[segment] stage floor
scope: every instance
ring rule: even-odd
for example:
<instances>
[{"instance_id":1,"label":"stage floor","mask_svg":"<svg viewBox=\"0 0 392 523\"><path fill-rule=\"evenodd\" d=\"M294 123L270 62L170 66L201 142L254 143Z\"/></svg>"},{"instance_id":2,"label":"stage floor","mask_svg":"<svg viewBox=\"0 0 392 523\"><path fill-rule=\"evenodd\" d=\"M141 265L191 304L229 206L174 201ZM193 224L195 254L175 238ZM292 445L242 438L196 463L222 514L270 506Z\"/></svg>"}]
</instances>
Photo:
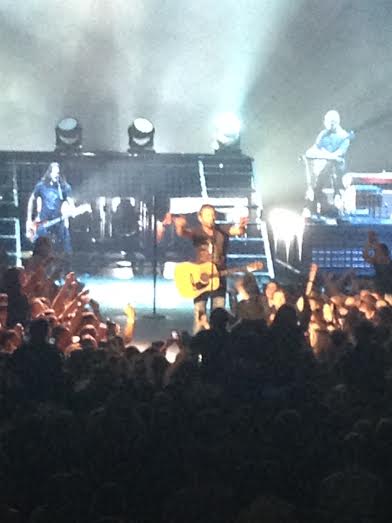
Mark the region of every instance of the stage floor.
<instances>
[{"instance_id":1,"label":"stage floor","mask_svg":"<svg viewBox=\"0 0 392 523\"><path fill-rule=\"evenodd\" d=\"M135 345L142 349L146 348L151 341L167 339L173 329L192 331L193 317L193 302L180 297L173 281L158 278L157 283L156 312L165 317L161 318L150 318L153 311L153 277L137 277L127 280L99 276L79 275L79 280L83 282L90 291L90 296L100 304L101 311L103 318L109 318L121 325L125 323L124 307L129 303L135 307L137 316L134 340Z\"/></svg>"}]
</instances>

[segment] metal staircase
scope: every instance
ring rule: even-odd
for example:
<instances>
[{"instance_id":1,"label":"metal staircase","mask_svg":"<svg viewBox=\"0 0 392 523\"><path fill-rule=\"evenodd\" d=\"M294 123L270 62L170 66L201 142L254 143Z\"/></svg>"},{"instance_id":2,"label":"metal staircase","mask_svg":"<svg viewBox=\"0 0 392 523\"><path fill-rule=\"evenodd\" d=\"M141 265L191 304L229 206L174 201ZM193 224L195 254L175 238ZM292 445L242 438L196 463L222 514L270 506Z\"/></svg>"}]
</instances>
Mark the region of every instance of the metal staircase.
<instances>
[{"instance_id":1,"label":"metal staircase","mask_svg":"<svg viewBox=\"0 0 392 523\"><path fill-rule=\"evenodd\" d=\"M223 158L218 162L216 158L199 161L199 175L203 198L211 202L217 210L219 216L218 223L233 223L233 211L240 208L247 212L249 219L246 236L231 238L227 257L228 267L245 266L256 261L261 261L264 265L263 269L254 273L260 280L273 279L275 274L266 223L261 219L261 206L253 202L255 195L253 184L253 168L251 159L245 163L243 157L235 158Z\"/></svg>"},{"instance_id":2,"label":"metal staircase","mask_svg":"<svg viewBox=\"0 0 392 523\"><path fill-rule=\"evenodd\" d=\"M5 162L0 164L0 248L7 254L9 266L22 266L21 236L21 232L19 214L19 203L17 179L16 166L14 162Z\"/></svg>"}]
</instances>

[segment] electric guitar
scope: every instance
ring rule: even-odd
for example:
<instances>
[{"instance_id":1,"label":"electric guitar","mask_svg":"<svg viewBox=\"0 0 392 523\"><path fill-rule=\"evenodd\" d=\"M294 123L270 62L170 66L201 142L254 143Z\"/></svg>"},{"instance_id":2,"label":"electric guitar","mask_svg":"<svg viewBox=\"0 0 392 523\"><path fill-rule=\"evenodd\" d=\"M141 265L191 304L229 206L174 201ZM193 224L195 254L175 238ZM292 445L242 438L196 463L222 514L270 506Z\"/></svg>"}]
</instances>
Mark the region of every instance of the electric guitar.
<instances>
[{"instance_id":1,"label":"electric guitar","mask_svg":"<svg viewBox=\"0 0 392 523\"><path fill-rule=\"evenodd\" d=\"M36 220L32 223L30 228L26 232L26 236L31 242L35 242L38 237L40 233L65 220L71 217L75 217L83 214L92 212L91 205L89 204L83 204L72 209L67 210L62 213L62 215L56 218L48 220Z\"/></svg>"},{"instance_id":2,"label":"electric guitar","mask_svg":"<svg viewBox=\"0 0 392 523\"><path fill-rule=\"evenodd\" d=\"M209 292L217 290L220 284L220 278L238 272L242 272L246 271L251 272L262 269L264 263L260 262L254 262L244 267L239 267L222 270L218 269L215 264L208 262L198 264L190 262L178 263L175 269L175 282L180 295L186 298L196 298L205 292Z\"/></svg>"}]
</instances>

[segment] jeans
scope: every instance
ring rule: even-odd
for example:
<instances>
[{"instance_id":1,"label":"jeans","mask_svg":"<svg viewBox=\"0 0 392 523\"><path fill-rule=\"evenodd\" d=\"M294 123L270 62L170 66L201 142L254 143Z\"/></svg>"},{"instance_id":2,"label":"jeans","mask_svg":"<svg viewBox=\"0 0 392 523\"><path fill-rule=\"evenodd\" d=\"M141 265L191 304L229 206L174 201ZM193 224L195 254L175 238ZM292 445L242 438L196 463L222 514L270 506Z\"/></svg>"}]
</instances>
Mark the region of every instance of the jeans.
<instances>
[{"instance_id":1,"label":"jeans","mask_svg":"<svg viewBox=\"0 0 392 523\"><path fill-rule=\"evenodd\" d=\"M211 301L211 310L218 308L224 308L225 304L225 296L216 296L204 299L194 302L194 315L193 334L195 334L201 330L203 323L201 319L203 315L206 315L207 311L207 302L209 298Z\"/></svg>"},{"instance_id":2,"label":"jeans","mask_svg":"<svg viewBox=\"0 0 392 523\"><path fill-rule=\"evenodd\" d=\"M61 254L72 255L72 248L70 234L69 229L62 223L58 223L49 228L39 227L37 233L37 237L49 237L51 241L53 247L53 251Z\"/></svg>"}]
</instances>

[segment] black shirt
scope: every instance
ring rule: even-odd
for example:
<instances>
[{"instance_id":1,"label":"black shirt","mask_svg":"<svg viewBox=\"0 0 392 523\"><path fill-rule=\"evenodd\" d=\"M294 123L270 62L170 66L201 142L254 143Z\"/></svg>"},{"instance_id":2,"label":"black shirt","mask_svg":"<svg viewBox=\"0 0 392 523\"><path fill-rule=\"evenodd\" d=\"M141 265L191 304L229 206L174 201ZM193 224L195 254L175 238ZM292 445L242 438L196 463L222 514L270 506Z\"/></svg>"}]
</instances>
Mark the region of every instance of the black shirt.
<instances>
[{"instance_id":1,"label":"black shirt","mask_svg":"<svg viewBox=\"0 0 392 523\"><path fill-rule=\"evenodd\" d=\"M191 239L196 250L195 256L195 260L197 263L212 262L216 265L218 269L224 269L226 266L226 258L228 245L230 225L216 225L211 236L206 233L201 226L196 227L191 229Z\"/></svg>"},{"instance_id":2,"label":"black shirt","mask_svg":"<svg viewBox=\"0 0 392 523\"><path fill-rule=\"evenodd\" d=\"M36 184L33 193L35 198L40 197L42 200L42 208L40 214L40 220L44 220L53 219L61 216L61 208L63 201L72 196L71 186L67 183L63 181L59 181L59 183L41 181Z\"/></svg>"},{"instance_id":3,"label":"black shirt","mask_svg":"<svg viewBox=\"0 0 392 523\"><path fill-rule=\"evenodd\" d=\"M374 277L375 282L376 290L382 293L388 293L386 294L392 293L392 261L386 264L376 263L373 264L375 271L375 279Z\"/></svg>"},{"instance_id":4,"label":"black shirt","mask_svg":"<svg viewBox=\"0 0 392 523\"><path fill-rule=\"evenodd\" d=\"M263 295L259 295L257 296L253 296L246 300L241 300L237 305L237 318L243 320L251 320L255 321L260 320L268 321L268 316L265 309L264 304Z\"/></svg>"},{"instance_id":5,"label":"black shirt","mask_svg":"<svg viewBox=\"0 0 392 523\"><path fill-rule=\"evenodd\" d=\"M195 248L195 259L196 263L213 262L220 271L226 268L226 258L228 245L230 225L216 225L211 236L206 233L200 225L191 229L191 239ZM220 279L220 286L216 291L204 293L194 300L196 302L205 300L209 297L224 297L226 293L226 279L222 276Z\"/></svg>"}]
</instances>

